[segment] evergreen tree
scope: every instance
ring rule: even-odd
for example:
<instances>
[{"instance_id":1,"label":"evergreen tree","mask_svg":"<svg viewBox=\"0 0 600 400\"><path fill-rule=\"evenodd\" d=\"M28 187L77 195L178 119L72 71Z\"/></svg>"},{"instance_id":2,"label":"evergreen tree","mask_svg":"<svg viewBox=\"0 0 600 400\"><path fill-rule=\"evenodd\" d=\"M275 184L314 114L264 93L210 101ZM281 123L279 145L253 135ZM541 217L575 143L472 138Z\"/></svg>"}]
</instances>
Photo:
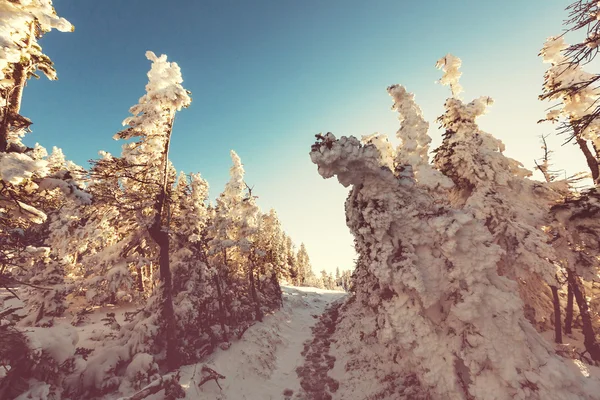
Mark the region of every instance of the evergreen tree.
<instances>
[{"instance_id":1,"label":"evergreen tree","mask_svg":"<svg viewBox=\"0 0 600 400\"><path fill-rule=\"evenodd\" d=\"M394 397L469 398L476 399L521 397L536 399L593 398L593 383L571 373L567 362L559 356L526 319L516 282L500 275L506 252L511 252L516 274L535 274L550 280L555 277L548 273L552 265L542 258L541 249L553 252L532 215L516 221L498 200L510 200L510 189L525 190L525 210L548 221L550 188L544 187L539 195L524 178L526 174L517 163L502 156L500 142L476 128L475 118L482 113L488 101L486 97L466 104L456 97L460 90L457 79L460 60L447 56L440 65L447 67L443 82L451 84L453 95L446 103L446 112L441 120L446 130L445 141L436 154L435 167L426 162L426 133L413 99L398 85L387 90L394 99L394 108L402 114L403 129L398 132L402 143L392 156L379 145L351 137L336 138L333 134L318 135L310 155L324 179L336 176L341 185L353 187L346 202L347 222L355 237L359 257L354 275L355 298L344 312L340 346L349 346L353 365L365 363L390 379L382 380L381 396ZM522 245L502 247L501 237L523 239ZM385 349L370 359L363 347Z\"/></svg>"},{"instance_id":2,"label":"evergreen tree","mask_svg":"<svg viewBox=\"0 0 600 400\"><path fill-rule=\"evenodd\" d=\"M124 120L123 124L129 127L115 135L115 139L137 139L123 145L122 157L117 158L109 156L95 162L92 174L99 177L117 180L118 184L114 189L124 189L119 194L120 210L126 213L134 227L121 250L122 254L134 248L136 252L145 258L154 258L158 261L160 285L157 289L159 298L156 302L160 316L161 334L165 336L166 362L170 369L177 367L176 340L176 325L173 307L172 282L169 253L169 230L170 190L174 177L170 173L168 155L176 112L188 106L191 101L189 94L181 85L182 79L179 67L176 63L168 62L165 55L158 57L153 52L147 52L146 56L152 63L148 76L145 95L141 97L139 102L130 109L132 116ZM118 275L128 275L126 262Z\"/></svg>"}]
</instances>

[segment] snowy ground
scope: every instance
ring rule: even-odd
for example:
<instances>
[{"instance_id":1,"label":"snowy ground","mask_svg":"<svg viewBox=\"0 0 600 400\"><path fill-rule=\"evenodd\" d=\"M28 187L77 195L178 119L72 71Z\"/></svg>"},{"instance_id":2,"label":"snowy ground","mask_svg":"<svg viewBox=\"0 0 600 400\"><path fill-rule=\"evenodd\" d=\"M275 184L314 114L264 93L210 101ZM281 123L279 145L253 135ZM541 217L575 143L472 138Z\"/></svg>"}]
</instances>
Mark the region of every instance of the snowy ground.
<instances>
[{"instance_id":1,"label":"snowy ground","mask_svg":"<svg viewBox=\"0 0 600 400\"><path fill-rule=\"evenodd\" d=\"M187 399L244 400L279 400L295 397L300 388L300 382L295 369L304 364L304 358L301 354L304 342L312 339L311 327L316 323L318 318L330 303L346 295L346 293L312 288L296 287L283 287L283 309L265 317L264 322L256 324L248 329L241 340L233 343L228 350L218 350L202 363L181 368L181 383L186 390ZM227 378L219 381L220 389L215 381L210 381L198 388L197 384L201 378L201 369L204 364Z\"/></svg>"}]
</instances>

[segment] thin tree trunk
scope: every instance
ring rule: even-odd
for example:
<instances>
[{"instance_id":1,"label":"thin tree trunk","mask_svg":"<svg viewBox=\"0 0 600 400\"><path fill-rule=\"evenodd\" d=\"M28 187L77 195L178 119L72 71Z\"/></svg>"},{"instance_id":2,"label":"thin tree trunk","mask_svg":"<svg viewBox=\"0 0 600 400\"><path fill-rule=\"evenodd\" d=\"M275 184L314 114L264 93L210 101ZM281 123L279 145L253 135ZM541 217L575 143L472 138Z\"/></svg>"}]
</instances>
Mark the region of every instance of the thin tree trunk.
<instances>
[{"instance_id":1,"label":"thin tree trunk","mask_svg":"<svg viewBox=\"0 0 600 400\"><path fill-rule=\"evenodd\" d=\"M555 336L555 342L561 344L562 344L562 330L560 300L559 301L558 288L555 286L551 286L552 294L553 294L554 314Z\"/></svg>"},{"instance_id":2,"label":"thin tree trunk","mask_svg":"<svg viewBox=\"0 0 600 400\"><path fill-rule=\"evenodd\" d=\"M169 125L162 157L162 167L161 186L154 205L155 213L153 224L149 229L149 234L159 248L159 263L160 279L162 283L161 292L161 312L163 320L163 328L165 333L166 349L166 359L167 367L172 370L178 367L176 321L174 311L172 295L172 276L170 268L169 249L169 237L167 227L163 227L163 219L167 202L168 168L168 155L174 118L173 114Z\"/></svg>"},{"instance_id":3,"label":"thin tree trunk","mask_svg":"<svg viewBox=\"0 0 600 400\"><path fill-rule=\"evenodd\" d=\"M143 292L144 290L142 274L142 267L138 266L136 268L136 279L137 289L139 292Z\"/></svg>"},{"instance_id":4,"label":"thin tree trunk","mask_svg":"<svg viewBox=\"0 0 600 400\"><path fill-rule=\"evenodd\" d=\"M584 338L584 343L586 350L594 361L600 361L600 346L597 342L589 311L584 287L581 283L580 278L572 271L568 269L568 278L572 287L574 296L578 306L581 315Z\"/></svg>"},{"instance_id":5,"label":"thin tree trunk","mask_svg":"<svg viewBox=\"0 0 600 400\"><path fill-rule=\"evenodd\" d=\"M163 231L161 225L153 226L150 230L150 235L159 248L159 265L160 279L162 283L161 288L161 311L166 344L166 359L168 370L175 370L178 366L178 361L176 343L177 336L176 333L176 323L173 304L172 293L172 277L170 268L169 249L169 241L168 232Z\"/></svg>"},{"instance_id":6,"label":"thin tree trunk","mask_svg":"<svg viewBox=\"0 0 600 400\"><path fill-rule=\"evenodd\" d=\"M565 320L564 333L567 334L572 334L573 311L574 301L573 290L569 279L568 278L567 289L567 300Z\"/></svg>"},{"instance_id":7,"label":"thin tree trunk","mask_svg":"<svg viewBox=\"0 0 600 400\"><path fill-rule=\"evenodd\" d=\"M251 260L249 268L249 276L251 292L252 297L254 302L256 318L258 321L262 322L263 316L261 310L259 299L257 295L255 284L254 273L254 264Z\"/></svg>"},{"instance_id":8,"label":"thin tree trunk","mask_svg":"<svg viewBox=\"0 0 600 400\"><path fill-rule=\"evenodd\" d=\"M256 288L258 292L262 292L261 281L261 280L257 278L261 276L261 270L257 271Z\"/></svg>"},{"instance_id":9,"label":"thin tree trunk","mask_svg":"<svg viewBox=\"0 0 600 400\"><path fill-rule=\"evenodd\" d=\"M228 336L225 327L225 312L223 303L223 299L221 286L219 277L217 272L214 279L217 290L219 309L219 317L221 328L223 335L222 339L226 342L228 341Z\"/></svg>"},{"instance_id":10,"label":"thin tree trunk","mask_svg":"<svg viewBox=\"0 0 600 400\"><path fill-rule=\"evenodd\" d=\"M598 183L598 179L600 175L600 171L597 159L593 155L587 145L587 141L579 137L579 136L576 132L576 141L584 155L588 166L591 172L594 184Z\"/></svg>"},{"instance_id":11,"label":"thin tree trunk","mask_svg":"<svg viewBox=\"0 0 600 400\"><path fill-rule=\"evenodd\" d=\"M10 126L14 115L19 113L22 99L23 92L28 75L28 71L30 67L29 63L25 64L20 62L14 64L13 79L15 84L8 91L6 98L6 103L2 120L0 126L0 152L6 152L8 145L8 141ZM35 25L33 21L30 25L30 32L27 39L26 48L27 49L31 48L32 39L35 33Z\"/></svg>"},{"instance_id":12,"label":"thin tree trunk","mask_svg":"<svg viewBox=\"0 0 600 400\"><path fill-rule=\"evenodd\" d=\"M281 287L276 273L271 276L271 280L273 285L276 289L275 289L277 293L278 297L278 304L280 308L283 307L283 301Z\"/></svg>"}]
</instances>

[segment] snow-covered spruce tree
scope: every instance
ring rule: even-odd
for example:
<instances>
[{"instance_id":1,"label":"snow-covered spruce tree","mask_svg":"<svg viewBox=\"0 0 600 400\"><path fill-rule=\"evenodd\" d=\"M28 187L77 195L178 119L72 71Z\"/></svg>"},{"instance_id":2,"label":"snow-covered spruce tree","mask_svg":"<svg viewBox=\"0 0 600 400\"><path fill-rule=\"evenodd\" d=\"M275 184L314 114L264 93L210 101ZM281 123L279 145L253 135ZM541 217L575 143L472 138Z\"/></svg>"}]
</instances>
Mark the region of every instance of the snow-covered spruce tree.
<instances>
[{"instance_id":1,"label":"snow-covered spruce tree","mask_svg":"<svg viewBox=\"0 0 600 400\"><path fill-rule=\"evenodd\" d=\"M261 282L261 271L267 272L265 256L267 255L266 249L260 249L260 230L261 214L250 188L244 183L244 169L239 157L233 150L231 153L233 165L230 171L231 177L217 203L217 207L213 232L213 238L210 242L214 265L225 274L222 279L229 287L231 295L226 301L232 318L231 324L238 325L247 319L248 313L244 311L246 307L251 307L253 312L253 319L262 320L263 311L259 294Z\"/></svg>"},{"instance_id":2,"label":"snow-covered spruce tree","mask_svg":"<svg viewBox=\"0 0 600 400\"><path fill-rule=\"evenodd\" d=\"M230 179L227 183L224 190L216 200L214 215L208 228L208 258L210 267L214 270L213 279L217 291L219 323L221 328L220 336L227 342L229 334L229 326L236 325L238 304L234 292L229 289L236 278L236 273L238 269L233 256L236 243L236 231L239 218L238 209L243 199L244 185L244 170L239 156L232 149L231 156L233 164L230 170Z\"/></svg>"},{"instance_id":3,"label":"snow-covered spruce tree","mask_svg":"<svg viewBox=\"0 0 600 400\"><path fill-rule=\"evenodd\" d=\"M299 286L306 285L307 280L308 278L307 273L310 266L310 261L304 244L302 242L299 248L295 258L296 259L297 281L296 285Z\"/></svg>"},{"instance_id":4,"label":"snow-covered spruce tree","mask_svg":"<svg viewBox=\"0 0 600 400\"><path fill-rule=\"evenodd\" d=\"M284 236L279 219L275 210L271 209L268 213L260 214L258 224L258 230L254 244L257 250L255 253L258 256L257 281L258 294L261 298L261 304L265 305L267 309L273 309L281 305L281 289L279 281L290 279L287 270L285 269Z\"/></svg>"},{"instance_id":5,"label":"snow-covered spruce tree","mask_svg":"<svg viewBox=\"0 0 600 400\"><path fill-rule=\"evenodd\" d=\"M323 270L322 270L320 274L321 274L321 279L323 286L324 289L333 290L335 289L335 281L331 273L327 273L327 271Z\"/></svg>"},{"instance_id":6,"label":"snow-covered spruce tree","mask_svg":"<svg viewBox=\"0 0 600 400\"><path fill-rule=\"evenodd\" d=\"M446 112L438 119L445 130L442 144L435 151L434 166L454 182L450 195L452 206L473 213L478 220L483 222L493 236L495 241L504 251L498 266L498 273L517 282L527 318L541 329L547 329L552 322L553 307L550 286L556 285L556 268L552 261L558 259L542 228L551 222L549 211L551 206L561 199L561 194L553 189L553 185L527 179L531 172L523 168L522 164L503 155L504 143L478 128L476 118L484 114L487 107L494 102L488 97L481 97L467 104L463 103L453 88L453 96L445 102ZM450 54L438 61L438 66L444 70L442 82L454 88L458 87L460 60Z\"/></svg>"},{"instance_id":7,"label":"snow-covered spruce tree","mask_svg":"<svg viewBox=\"0 0 600 400\"><path fill-rule=\"evenodd\" d=\"M296 267L298 272L297 285L299 286L322 287L323 283L313 272L309 256L304 243L301 243L300 248L296 256Z\"/></svg>"},{"instance_id":8,"label":"snow-covered spruce tree","mask_svg":"<svg viewBox=\"0 0 600 400\"><path fill-rule=\"evenodd\" d=\"M180 68L176 63L168 62L165 54L158 57L150 51L145 54L152 63L148 76L145 95L130 110L132 116L124 120L123 124L128 127L115 135L115 139L133 140L123 145L122 157L118 158L107 155L102 159L95 162L91 172L95 179L107 179L113 182L113 189L117 190L119 198L113 199L113 205L119 208L122 218L128 218L131 229L127 237L115 245L122 255L132 251L147 260L152 260L158 264L160 284L155 288L154 299L150 299L147 306L160 315L157 321L160 327L155 339L161 343L165 351L164 357L168 369L174 369L179 363L176 351L177 335L172 296L172 280L169 253L169 194L173 179L168 158L175 113L191 103L190 93L181 86L182 80ZM128 269L126 264L119 271L119 275L128 275ZM140 327L148 324L140 322Z\"/></svg>"},{"instance_id":9,"label":"snow-covered spruce tree","mask_svg":"<svg viewBox=\"0 0 600 400\"><path fill-rule=\"evenodd\" d=\"M257 238L259 231L259 225L260 211L257 205L250 189L240 205L239 216L239 224L237 232L237 243L241 258L242 269L248 278L250 293L253 305L255 319L262 321L263 317L263 312L260 299L258 295L257 280L260 282L259 269L262 260L266 252L256 246Z\"/></svg>"},{"instance_id":10,"label":"snow-covered spruce tree","mask_svg":"<svg viewBox=\"0 0 600 400\"><path fill-rule=\"evenodd\" d=\"M417 156L420 145L403 148L416 135L407 124L399 133L402 143L394 155L404 154L391 170L389 159L373 144L362 144L353 137L336 139L333 134L321 135L312 147L311 158L324 178L336 176L341 184L353 187L345 204L348 224L354 235L359 258L355 276L355 296L346 308L338 337L356 351L347 367L348 379L377 379L382 383L375 396L446 399L541 399L594 398L599 384L574 372L525 318L522 301L517 293L518 283L498 274L505 253L481 218L485 210L458 204L458 199L449 199L448 191L452 184L423 160L426 153ZM482 134L474 129L474 119L486 102L476 102L466 105L453 97L447 103L446 123L454 127L456 132L469 126L471 133ZM398 111L417 109L411 96L399 96L404 92L398 85L389 89ZM460 113L460 124L447 113ZM494 179L492 171L477 179ZM361 363L365 367L354 373L353 368ZM528 262L537 263L534 251ZM497 157L498 166L508 164ZM486 135L480 141L491 141L491 136ZM466 160L473 160L473 155L465 154ZM449 177L465 179L466 174ZM406 115L402 121L415 121ZM495 146L486 151L498 150L498 142ZM420 124L413 124L412 129L419 129Z\"/></svg>"},{"instance_id":11,"label":"snow-covered spruce tree","mask_svg":"<svg viewBox=\"0 0 600 400\"><path fill-rule=\"evenodd\" d=\"M231 155L233 164L230 170L231 177L222 194L218 197L215 212L208 228L209 266L215 271L214 276L220 313L221 336L227 341L232 328L238 336L255 320L261 320L264 313L272 310L281 304L281 292L279 286L277 268L283 268L283 254L279 255L282 239L277 238L282 235L276 214L263 215L257 205L251 189L244 183L244 168L238 155L232 150ZM276 266L281 262L281 267Z\"/></svg>"},{"instance_id":12,"label":"snow-covered spruce tree","mask_svg":"<svg viewBox=\"0 0 600 400\"><path fill-rule=\"evenodd\" d=\"M128 167L132 167L133 175L125 175L125 179L135 180L135 176L141 176L150 181L149 193L153 194L151 210L147 215L143 215L146 210L142 210L140 225L146 228L149 235L158 247L158 255L159 273L161 284L159 288L161 321L161 327L165 336L166 356L166 363L169 369L175 368L178 364L176 345L177 340L175 319L173 308L171 273L169 259L168 209L169 171L168 154L176 111L189 106L191 99L188 92L180 85L183 81L179 67L176 63L168 62L165 54L158 57L153 52L147 52L146 56L153 63L148 75L149 81L146 87L146 95L142 96L139 103L129 110L134 115L123 122L128 128L116 135L122 139L140 138L139 142L130 143L124 146L123 157Z\"/></svg>"},{"instance_id":13,"label":"snow-covered spruce tree","mask_svg":"<svg viewBox=\"0 0 600 400\"><path fill-rule=\"evenodd\" d=\"M173 279L174 307L179 335L178 340L178 353L184 362L193 362L212 349L220 340L216 338L211 326L217 321L213 316L217 314L218 308L216 304L217 293L213 281L214 270L208 269L207 258L207 228L209 213L207 205L208 191L208 183L198 174L190 174L189 178L182 173L179 177L174 193L171 221L171 231L174 239L171 246Z\"/></svg>"},{"instance_id":14,"label":"snow-covered spruce tree","mask_svg":"<svg viewBox=\"0 0 600 400\"><path fill-rule=\"evenodd\" d=\"M296 255L295 246L290 236L289 236L284 233L284 240L283 238L284 246L285 268L288 272L289 277L290 281L293 285L299 286L299 282L302 278L298 270L297 265L297 260Z\"/></svg>"}]
</instances>

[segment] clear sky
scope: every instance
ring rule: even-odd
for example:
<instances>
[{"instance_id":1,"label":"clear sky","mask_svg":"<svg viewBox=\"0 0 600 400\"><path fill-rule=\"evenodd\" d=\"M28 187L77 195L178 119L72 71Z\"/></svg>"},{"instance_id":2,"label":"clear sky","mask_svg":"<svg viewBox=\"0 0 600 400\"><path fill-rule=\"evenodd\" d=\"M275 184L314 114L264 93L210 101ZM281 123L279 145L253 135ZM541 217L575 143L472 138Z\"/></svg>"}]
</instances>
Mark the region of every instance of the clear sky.
<instances>
[{"instance_id":1,"label":"clear sky","mask_svg":"<svg viewBox=\"0 0 600 400\"><path fill-rule=\"evenodd\" d=\"M330 131L337 135L360 135L380 132L393 135L398 128L396 115L390 111L391 100L384 90L391 84L400 83L412 91L430 123L435 146L441 139L434 119L441 114L448 90L434 82L441 76L433 64L449 51L463 59L464 99L487 95L497 100L489 114L481 119L481 126L506 142L508 155L531 167L540 153L538 135L554 131L551 125L536 125L546 106L537 100L545 67L537 55L546 37L560 33L569 0L461 0L455 1L357 0L237 0L160 0L54 0L58 13L76 26L73 33L51 32L41 41L45 51L55 62L59 78L55 83L42 79L30 82L24 94L22 113L34 121L27 143L62 147L67 157L84 166L102 149L119 155L121 144L111 138L143 92L150 63L144 56L146 49L165 54L182 67L184 86L192 92L193 104L177 116L170 157L179 171L200 172L209 181L213 199L224 188L230 164L229 149L236 149L245 166L247 183L252 186L264 211L275 207L285 228L297 244L305 242L315 271L353 268L353 240L346 226L343 208L347 190L333 180L323 181L308 155L315 134ZM571 145L560 147L561 139L553 139L557 165L571 173L585 168Z\"/></svg>"}]
</instances>

